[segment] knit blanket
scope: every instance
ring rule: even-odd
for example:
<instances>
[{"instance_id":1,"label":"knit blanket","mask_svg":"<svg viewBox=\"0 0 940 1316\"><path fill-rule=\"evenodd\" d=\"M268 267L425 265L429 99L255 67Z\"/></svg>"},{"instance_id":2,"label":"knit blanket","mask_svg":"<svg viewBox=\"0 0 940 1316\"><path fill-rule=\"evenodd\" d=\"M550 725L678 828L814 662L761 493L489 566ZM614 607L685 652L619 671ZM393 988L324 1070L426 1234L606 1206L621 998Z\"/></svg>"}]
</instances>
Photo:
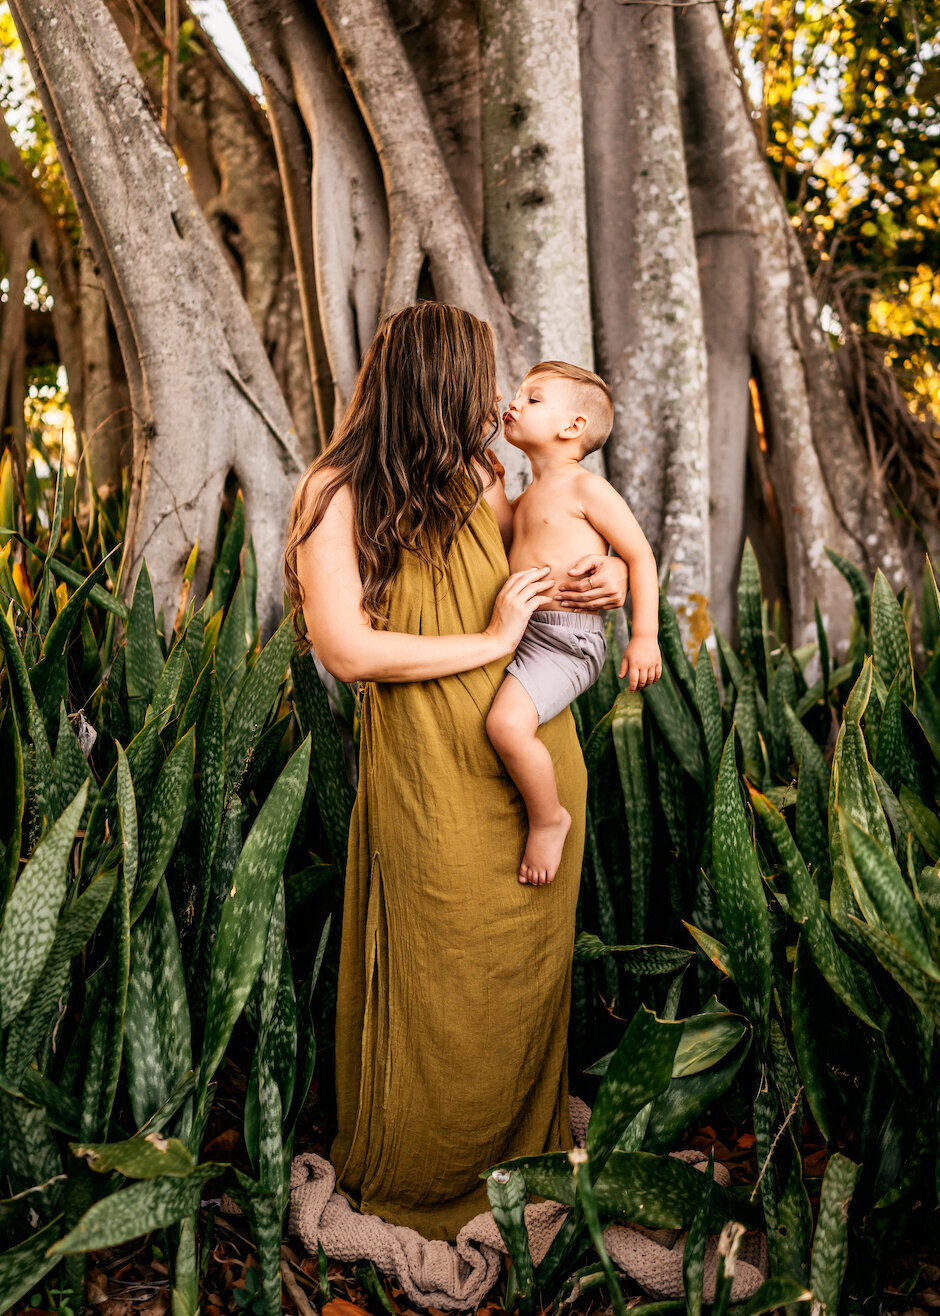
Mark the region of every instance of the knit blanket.
<instances>
[{"instance_id":1,"label":"knit blanket","mask_svg":"<svg viewBox=\"0 0 940 1316\"><path fill-rule=\"evenodd\" d=\"M455 1243L425 1239L415 1230L356 1212L342 1195L334 1191L335 1170L329 1161L309 1152L293 1158L288 1231L299 1238L309 1253L316 1254L319 1242L328 1258L340 1261L371 1260L380 1271L394 1279L414 1305L456 1311L469 1311L481 1303L498 1278L506 1249L491 1211L481 1213L462 1226ZM683 1297L682 1264L686 1233L611 1223L604 1231L604 1242L613 1264L656 1300ZM743 1236L734 1269L732 1301L740 1301L752 1295L767 1276L767 1251L764 1233L750 1232ZM539 1265L570 1208L547 1201L526 1205L524 1214L533 1262ZM579 1098L570 1098L572 1132L577 1146L584 1146L590 1110ZM713 1300L717 1267L717 1239L707 1239L705 1265L705 1300ZM708 1160L698 1151L672 1153L704 1171ZM725 1186L731 1181L726 1168L714 1165L715 1180Z\"/></svg>"}]
</instances>

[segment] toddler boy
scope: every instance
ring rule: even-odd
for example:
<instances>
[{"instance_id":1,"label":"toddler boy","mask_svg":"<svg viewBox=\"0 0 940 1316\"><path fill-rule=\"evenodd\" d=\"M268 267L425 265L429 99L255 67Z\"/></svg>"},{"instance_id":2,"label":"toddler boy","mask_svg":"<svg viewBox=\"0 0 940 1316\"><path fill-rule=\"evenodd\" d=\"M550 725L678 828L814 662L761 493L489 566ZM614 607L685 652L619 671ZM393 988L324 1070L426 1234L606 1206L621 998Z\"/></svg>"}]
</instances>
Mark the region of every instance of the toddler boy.
<instances>
[{"instance_id":1,"label":"toddler boy","mask_svg":"<svg viewBox=\"0 0 940 1316\"><path fill-rule=\"evenodd\" d=\"M548 564L556 582L567 578L568 567L586 554L606 554L610 545L626 563L633 608L632 634L620 668L621 680L629 673L631 690L656 682L662 672L658 638L658 578L652 551L628 505L605 479L580 466L584 457L603 446L613 425L613 407L609 388L597 374L563 362L545 361L532 367L502 418L506 440L526 454L531 464L533 480L512 504L512 539L508 554L511 573ZM557 871L572 818L559 802L550 753L536 735L538 726L556 716L598 678L606 652L603 617L598 613L552 609L551 600L534 612L485 721L489 738L524 798L530 828L518 881L537 885L551 882Z\"/></svg>"}]
</instances>

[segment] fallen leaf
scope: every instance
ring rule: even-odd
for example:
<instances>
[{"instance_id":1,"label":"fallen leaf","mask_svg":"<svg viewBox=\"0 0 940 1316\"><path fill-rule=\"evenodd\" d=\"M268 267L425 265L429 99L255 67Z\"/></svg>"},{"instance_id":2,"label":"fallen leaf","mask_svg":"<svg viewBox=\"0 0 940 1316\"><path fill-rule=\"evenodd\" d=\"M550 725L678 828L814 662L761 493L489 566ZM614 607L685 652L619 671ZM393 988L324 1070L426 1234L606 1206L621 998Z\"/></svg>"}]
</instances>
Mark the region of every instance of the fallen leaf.
<instances>
[{"instance_id":1,"label":"fallen leaf","mask_svg":"<svg viewBox=\"0 0 940 1316\"><path fill-rule=\"evenodd\" d=\"M221 1152L231 1151L238 1145L240 1136L239 1131L233 1127L222 1131L207 1143L202 1150L202 1159L210 1159Z\"/></svg>"},{"instance_id":2,"label":"fallen leaf","mask_svg":"<svg viewBox=\"0 0 940 1316\"><path fill-rule=\"evenodd\" d=\"M322 1316L359 1316L365 1308L341 1298L335 1298L321 1307Z\"/></svg>"}]
</instances>

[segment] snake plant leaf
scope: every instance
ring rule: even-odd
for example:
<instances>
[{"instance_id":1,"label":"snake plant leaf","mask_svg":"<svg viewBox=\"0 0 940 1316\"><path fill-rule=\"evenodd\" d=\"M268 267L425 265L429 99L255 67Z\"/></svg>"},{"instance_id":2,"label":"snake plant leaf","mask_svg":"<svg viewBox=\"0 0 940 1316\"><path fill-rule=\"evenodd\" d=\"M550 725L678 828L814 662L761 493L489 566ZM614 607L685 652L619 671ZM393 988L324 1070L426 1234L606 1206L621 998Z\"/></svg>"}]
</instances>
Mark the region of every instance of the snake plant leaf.
<instances>
[{"instance_id":1,"label":"snake plant leaf","mask_svg":"<svg viewBox=\"0 0 940 1316\"><path fill-rule=\"evenodd\" d=\"M64 504L64 493L66 478L64 462L60 461L57 473L49 538L45 553L41 578L35 604L35 613L37 628L40 634L44 634L46 630L49 605L49 598L52 587L50 564L59 541Z\"/></svg>"},{"instance_id":2,"label":"snake plant leaf","mask_svg":"<svg viewBox=\"0 0 940 1316\"><path fill-rule=\"evenodd\" d=\"M874 663L885 683L889 684L897 673L901 697L910 707L914 706L914 675L909 636L900 605L881 568L876 573L872 598L872 618L871 627Z\"/></svg>"},{"instance_id":3,"label":"snake plant leaf","mask_svg":"<svg viewBox=\"0 0 940 1316\"><path fill-rule=\"evenodd\" d=\"M59 1086L33 1066L27 1066L22 1073L22 1095L24 1099L45 1108L46 1119L50 1127L65 1133L72 1137L77 1136L80 1119L80 1109L77 1102Z\"/></svg>"},{"instance_id":4,"label":"snake plant leaf","mask_svg":"<svg viewBox=\"0 0 940 1316\"><path fill-rule=\"evenodd\" d=\"M54 757L54 769L60 797L66 799L72 799L83 784L88 784L89 794L82 820L86 821L97 794L97 788L77 736L70 723L63 699L59 708L59 720Z\"/></svg>"},{"instance_id":5,"label":"snake plant leaf","mask_svg":"<svg viewBox=\"0 0 940 1316\"><path fill-rule=\"evenodd\" d=\"M873 680L873 670L871 657L867 657L864 661L859 675L851 691L843 712L844 721L858 725L865 714L871 696Z\"/></svg>"},{"instance_id":6,"label":"snake plant leaf","mask_svg":"<svg viewBox=\"0 0 940 1316\"><path fill-rule=\"evenodd\" d=\"M177 711L177 705L181 701L181 690L187 658L183 641L179 640L174 646L160 674L151 699L151 708L161 719L160 723L161 731ZM185 691L182 698L185 699Z\"/></svg>"},{"instance_id":7,"label":"snake plant leaf","mask_svg":"<svg viewBox=\"0 0 940 1316\"><path fill-rule=\"evenodd\" d=\"M706 782L699 727L679 694L668 670L664 670L660 680L644 689L642 696L673 756L703 792L706 788Z\"/></svg>"},{"instance_id":8,"label":"snake plant leaf","mask_svg":"<svg viewBox=\"0 0 940 1316\"><path fill-rule=\"evenodd\" d=\"M199 893L207 892L212 864L219 838L225 794L225 757L224 706L218 680L213 676L197 741L200 787L198 797L199 819ZM201 922L201 910L196 920Z\"/></svg>"},{"instance_id":9,"label":"snake plant leaf","mask_svg":"<svg viewBox=\"0 0 940 1316\"><path fill-rule=\"evenodd\" d=\"M132 730L137 733L144 724L145 710L151 702L166 661L162 645L156 628L152 587L146 564L142 563L138 576L126 628L125 657L125 673L128 697L128 708Z\"/></svg>"},{"instance_id":10,"label":"snake plant leaf","mask_svg":"<svg viewBox=\"0 0 940 1316\"><path fill-rule=\"evenodd\" d=\"M761 757L761 742L760 727L766 724L766 718L762 718L758 706L759 691L757 677L752 669L748 669L736 694L734 705L734 722L741 741L745 774L755 781L762 780Z\"/></svg>"},{"instance_id":11,"label":"snake plant leaf","mask_svg":"<svg viewBox=\"0 0 940 1316\"><path fill-rule=\"evenodd\" d=\"M855 824L850 817L842 819L850 877L857 899L869 923L889 933L924 973L940 983L940 965L935 963L927 945L915 899L903 876L892 851L883 849L876 840Z\"/></svg>"},{"instance_id":12,"label":"snake plant leaf","mask_svg":"<svg viewBox=\"0 0 940 1316\"><path fill-rule=\"evenodd\" d=\"M871 614L871 591L866 577L856 566L833 550L825 548L826 554L847 581L851 589L855 608L861 628L867 634L869 629Z\"/></svg>"},{"instance_id":13,"label":"snake plant leaf","mask_svg":"<svg viewBox=\"0 0 940 1316\"><path fill-rule=\"evenodd\" d=\"M164 1138L159 1133L153 1132L122 1141L110 1143L90 1143L70 1142L70 1148L75 1155L86 1160L92 1170L101 1173L117 1172L128 1178L140 1180L169 1176L177 1178L187 1178L197 1169L189 1151L177 1138Z\"/></svg>"},{"instance_id":14,"label":"snake plant leaf","mask_svg":"<svg viewBox=\"0 0 940 1316\"><path fill-rule=\"evenodd\" d=\"M594 727L583 749L583 756L588 777L592 779L596 772L604 750L608 742L615 713L616 705L609 709Z\"/></svg>"},{"instance_id":15,"label":"snake plant leaf","mask_svg":"<svg viewBox=\"0 0 940 1316\"><path fill-rule=\"evenodd\" d=\"M739 689L744 680L745 670L733 649L723 634L717 626L713 626L717 653L725 687L733 686L735 690Z\"/></svg>"},{"instance_id":16,"label":"snake plant leaf","mask_svg":"<svg viewBox=\"0 0 940 1316\"><path fill-rule=\"evenodd\" d=\"M333 857L338 866L345 867L350 816L355 797L346 772L342 741L330 708L328 695L318 675L312 654L298 655L295 651L291 660L296 715L303 731L312 734L317 747L311 766L311 773L318 806Z\"/></svg>"},{"instance_id":17,"label":"snake plant leaf","mask_svg":"<svg viewBox=\"0 0 940 1316\"><path fill-rule=\"evenodd\" d=\"M709 766L709 776L712 781L717 777L723 742L720 695L716 678L705 640L702 640L695 668L695 700L701 720Z\"/></svg>"},{"instance_id":18,"label":"snake plant leaf","mask_svg":"<svg viewBox=\"0 0 940 1316\"><path fill-rule=\"evenodd\" d=\"M232 877L231 890L221 912L218 930L211 951L209 996L200 1077L203 1094L221 1059L223 1051L253 986L263 958L272 905L303 800L310 755L309 735L290 759L262 807L241 852Z\"/></svg>"},{"instance_id":19,"label":"snake plant leaf","mask_svg":"<svg viewBox=\"0 0 940 1316\"><path fill-rule=\"evenodd\" d=\"M770 999L770 935L766 899L744 811L735 759L733 728L723 751L716 792L712 846L715 889L727 943L727 953L744 1008L754 1027L762 1049L767 1043Z\"/></svg>"},{"instance_id":20,"label":"snake plant leaf","mask_svg":"<svg viewBox=\"0 0 940 1316\"><path fill-rule=\"evenodd\" d=\"M643 727L643 695L626 690L619 694L612 710L612 734L624 804L624 815L626 823L630 881L630 936L640 942L645 938L652 882L653 818Z\"/></svg>"},{"instance_id":21,"label":"snake plant leaf","mask_svg":"<svg viewBox=\"0 0 940 1316\"><path fill-rule=\"evenodd\" d=\"M285 1122L285 1132L292 1132L308 1093L314 1072L316 1055L316 1039L312 1009L312 996L322 965L332 923L332 915L329 915L324 924L313 965L298 994L297 1055L293 1097Z\"/></svg>"},{"instance_id":22,"label":"snake plant leaf","mask_svg":"<svg viewBox=\"0 0 940 1316\"><path fill-rule=\"evenodd\" d=\"M759 1316L785 1308L789 1310L811 1300L814 1295L805 1286L789 1278L780 1276L773 1276L763 1282L750 1298L730 1309L732 1316Z\"/></svg>"},{"instance_id":23,"label":"snake plant leaf","mask_svg":"<svg viewBox=\"0 0 940 1316\"><path fill-rule=\"evenodd\" d=\"M298 1048L298 1020L296 996L289 954L285 951L281 966L281 974L274 1010L265 1044L265 1048L280 1094L282 1108L285 1112L289 1111L292 1102L296 1075Z\"/></svg>"},{"instance_id":24,"label":"snake plant leaf","mask_svg":"<svg viewBox=\"0 0 940 1316\"><path fill-rule=\"evenodd\" d=\"M681 1021L682 1033L673 1059L672 1079L696 1074L717 1064L736 1046L749 1030L745 1020L729 1012L721 1005L715 1010L691 1016ZM614 1052L611 1052L586 1069L586 1073L603 1076L606 1072Z\"/></svg>"},{"instance_id":25,"label":"snake plant leaf","mask_svg":"<svg viewBox=\"0 0 940 1316\"><path fill-rule=\"evenodd\" d=\"M832 878L832 868L829 859L829 841L827 820L829 804L829 766L818 746L790 707L782 710L790 737L790 746L799 768L799 790L796 799L796 843L807 864L815 868L822 891L827 892Z\"/></svg>"},{"instance_id":26,"label":"snake plant leaf","mask_svg":"<svg viewBox=\"0 0 940 1316\"><path fill-rule=\"evenodd\" d=\"M710 1107L728 1090L738 1073L750 1046L751 1033L749 1028L742 1042L723 1059L702 1071L672 1080L669 1086L651 1105L643 1147L647 1152L667 1152L676 1145L678 1138Z\"/></svg>"},{"instance_id":27,"label":"snake plant leaf","mask_svg":"<svg viewBox=\"0 0 940 1316\"><path fill-rule=\"evenodd\" d=\"M195 757L195 729L191 729L173 749L161 769L149 801L140 831L140 863L132 896L131 911L132 923L139 918L164 875L181 830L192 783Z\"/></svg>"},{"instance_id":28,"label":"snake plant leaf","mask_svg":"<svg viewBox=\"0 0 940 1316\"><path fill-rule=\"evenodd\" d=\"M714 1176L714 1152L712 1148L706 1169L703 1173L698 1205L684 1245L682 1261L682 1275L688 1316L702 1316L704 1296L705 1264L705 1252L707 1237L707 1227Z\"/></svg>"},{"instance_id":29,"label":"snake plant leaf","mask_svg":"<svg viewBox=\"0 0 940 1316\"><path fill-rule=\"evenodd\" d=\"M240 580L236 588L232 602L225 616L215 648L215 669L226 703L239 685L246 671L249 643L246 633L246 606L244 581Z\"/></svg>"},{"instance_id":30,"label":"snake plant leaf","mask_svg":"<svg viewBox=\"0 0 940 1316\"><path fill-rule=\"evenodd\" d=\"M71 1253L94 1251L116 1246L142 1236L153 1230L173 1225L198 1209L203 1187L209 1179L222 1173L227 1167L220 1164L206 1163L197 1166L191 1174L183 1178L172 1176L140 1180L94 1203L73 1228L50 1249L50 1255L57 1257Z\"/></svg>"},{"instance_id":31,"label":"snake plant leaf","mask_svg":"<svg viewBox=\"0 0 940 1316\"><path fill-rule=\"evenodd\" d=\"M129 892L133 891L135 885L139 859L139 839L136 800L133 781L126 754L118 742L117 749L116 782L116 792L121 834L125 881Z\"/></svg>"},{"instance_id":32,"label":"snake plant leaf","mask_svg":"<svg viewBox=\"0 0 940 1316\"><path fill-rule=\"evenodd\" d=\"M0 609L0 640L5 660L12 708L17 721L21 741L24 747L24 770L27 795L33 802L37 824L37 836L41 836L49 822L60 814L60 802L56 785L52 757L44 722L31 687L25 661L11 625L2 609Z\"/></svg>"},{"instance_id":33,"label":"snake plant leaf","mask_svg":"<svg viewBox=\"0 0 940 1316\"><path fill-rule=\"evenodd\" d=\"M687 1229L694 1216L701 1184L700 1171L674 1156L660 1156L645 1152L614 1151L592 1185L600 1214L653 1228ZM490 1167L481 1178L496 1168L519 1169L524 1174L528 1191L566 1205L574 1205L576 1192L567 1153L559 1152L528 1158L515 1158ZM715 1182L709 1214L709 1232L717 1231L728 1218L740 1219L749 1227L760 1226L760 1211L746 1197Z\"/></svg>"},{"instance_id":34,"label":"snake plant leaf","mask_svg":"<svg viewBox=\"0 0 940 1316\"><path fill-rule=\"evenodd\" d=\"M50 1031L57 1012L57 1001L63 992L68 978L69 962L84 946L94 931L112 897L118 869L112 868L98 874L82 894L60 915L52 948L46 963L45 970L35 983L26 1005L12 1025L8 1036L5 1063L8 1075L15 1079L32 1057Z\"/></svg>"},{"instance_id":35,"label":"snake plant leaf","mask_svg":"<svg viewBox=\"0 0 940 1316\"><path fill-rule=\"evenodd\" d=\"M85 1068L80 1135L83 1140L99 1140L106 1135L116 1094L123 1050L124 1023L130 964L130 932L129 895L126 882L122 877L117 882L112 904L114 914L111 955L96 973L87 980L85 1008L91 1020L88 1055Z\"/></svg>"},{"instance_id":36,"label":"snake plant leaf","mask_svg":"<svg viewBox=\"0 0 940 1316\"><path fill-rule=\"evenodd\" d=\"M591 1239L604 1271L614 1316L626 1316L626 1308L618 1277L605 1246L597 1202L593 1189L590 1158L583 1149L578 1148L569 1153L568 1158L572 1166L572 1175L576 1192Z\"/></svg>"},{"instance_id":37,"label":"snake plant leaf","mask_svg":"<svg viewBox=\"0 0 940 1316\"><path fill-rule=\"evenodd\" d=\"M615 953L621 957L621 964L629 972L639 975L654 975L675 972L692 958L693 952L666 945L606 945L597 935L581 931L576 938L574 948L574 959L576 963L593 961Z\"/></svg>"},{"instance_id":38,"label":"snake plant leaf","mask_svg":"<svg viewBox=\"0 0 940 1316\"><path fill-rule=\"evenodd\" d=\"M214 679L213 665L207 661L199 671L191 690L188 695L182 710L177 728L177 741L183 738L189 729L199 725L204 714Z\"/></svg>"},{"instance_id":39,"label":"snake plant leaf","mask_svg":"<svg viewBox=\"0 0 940 1316\"><path fill-rule=\"evenodd\" d=\"M727 946L717 940L702 930L683 920L683 924L708 958L720 971L725 976L733 979L733 973Z\"/></svg>"},{"instance_id":40,"label":"snake plant leaf","mask_svg":"<svg viewBox=\"0 0 940 1316\"><path fill-rule=\"evenodd\" d=\"M797 700L796 681L792 665L785 656L780 662L771 680L768 701L768 727L772 761L777 775L786 779L791 776L789 759L790 737L786 712L791 711Z\"/></svg>"},{"instance_id":41,"label":"snake plant leaf","mask_svg":"<svg viewBox=\"0 0 940 1316\"><path fill-rule=\"evenodd\" d=\"M263 1316L280 1316L282 1309L280 1270L282 1227L282 1206L276 1195L236 1167L235 1173L237 1186L232 1189L233 1198L246 1214L257 1247L262 1285L260 1298L263 1305Z\"/></svg>"},{"instance_id":42,"label":"snake plant leaf","mask_svg":"<svg viewBox=\"0 0 940 1316\"><path fill-rule=\"evenodd\" d=\"M877 750L874 764L893 792L897 795L901 781L903 745L903 727L901 717L900 679L896 674L890 685L879 728Z\"/></svg>"},{"instance_id":43,"label":"snake plant leaf","mask_svg":"<svg viewBox=\"0 0 940 1316\"><path fill-rule=\"evenodd\" d=\"M596 1097L588 1127L586 1143L595 1175L601 1174L603 1167L625 1128L640 1110L668 1087L672 1074L673 1061L682 1030L681 1023L662 1020L642 1005L632 1019L612 1057Z\"/></svg>"},{"instance_id":44,"label":"snake plant leaf","mask_svg":"<svg viewBox=\"0 0 940 1316\"><path fill-rule=\"evenodd\" d=\"M498 1170L490 1174L486 1181L487 1192L493 1216L512 1263L515 1295L522 1311L530 1311L534 1287L533 1264L524 1216L524 1208L527 1198L525 1176L518 1170Z\"/></svg>"},{"instance_id":45,"label":"snake plant leaf","mask_svg":"<svg viewBox=\"0 0 940 1316\"><path fill-rule=\"evenodd\" d=\"M106 569L107 559L99 563L75 590L53 621L44 639L41 658L30 674L30 680L38 704L42 712L48 732L54 730L57 711L61 702L66 698L68 690L67 657L74 629L82 617L86 600Z\"/></svg>"},{"instance_id":46,"label":"snake plant leaf","mask_svg":"<svg viewBox=\"0 0 940 1316\"><path fill-rule=\"evenodd\" d=\"M764 643L761 609L762 599L759 567L749 538L745 543L741 563L737 596L738 610L737 620L739 641L761 688L766 692L768 687L768 666Z\"/></svg>"},{"instance_id":47,"label":"snake plant leaf","mask_svg":"<svg viewBox=\"0 0 940 1316\"><path fill-rule=\"evenodd\" d=\"M924 1014L932 1017L940 1027L940 992L935 978L924 973L918 964L913 961L899 941L888 932L859 920L854 920L858 934L870 948L883 966L910 997Z\"/></svg>"},{"instance_id":48,"label":"snake plant leaf","mask_svg":"<svg viewBox=\"0 0 940 1316\"><path fill-rule=\"evenodd\" d=\"M191 1027L178 932L165 879L161 878L156 888L155 897L133 925L131 936L131 961L125 1017L125 1054L128 1094L136 1125L143 1126L168 1098L182 1077L192 1066Z\"/></svg>"},{"instance_id":49,"label":"snake plant leaf","mask_svg":"<svg viewBox=\"0 0 940 1316\"><path fill-rule=\"evenodd\" d=\"M840 951L822 907L817 889L808 872L785 819L760 792L751 791L752 805L765 835L769 838L781 866L776 881L786 898L792 917L803 928L802 937L818 968L831 988L857 1017L873 1029L878 1027L873 1016L874 1004L851 960Z\"/></svg>"},{"instance_id":50,"label":"snake plant leaf","mask_svg":"<svg viewBox=\"0 0 940 1316\"><path fill-rule=\"evenodd\" d=\"M37 980L42 973L54 943L58 917L66 893L68 860L87 797L89 787L85 784L39 843L21 874L6 905L0 930L0 1019L3 1027L8 1027L24 1007Z\"/></svg>"},{"instance_id":51,"label":"snake plant leaf","mask_svg":"<svg viewBox=\"0 0 940 1316\"><path fill-rule=\"evenodd\" d=\"M682 637L676 613L664 590L659 591L659 641L663 657L669 665L670 672L690 709L696 710L695 670L689 660Z\"/></svg>"},{"instance_id":52,"label":"snake plant leaf","mask_svg":"<svg viewBox=\"0 0 940 1316\"><path fill-rule=\"evenodd\" d=\"M935 812L929 808L910 790L906 784L901 784L899 797L906 819L923 847L931 862L936 862L940 857L940 820Z\"/></svg>"},{"instance_id":53,"label":"snake plant leaf","mask_svg":"<svg viewBox=\"0 0 940 1316\"><path fill-rule=\"evenodd\" d=\"M0 723L0 762L6 790L0 795L0 836L7 838L5 852L0 841L0 911L4 905L15 880L19 867L20 854L23 844L23 825L26 797L23 749L19 728L12 709L8 708Z\"/></svg>"},{"instance_id":54,"label":"snake plant leaf","mask_svg":"<svg viewBox=\"0 0 940 1316\"><path fill-rule=\"evenodd\" d=\"M227 607L239 565L242 550L245 540L246 516L243 496L240 489L236 494L231 513L216 560L212 577L211 588L215 609L223 609Z\"/></svg>"},{"instance_id":55,"label":"snake plant leaf","mask_svg":"<svg viewBox=\"0 0 940 1316\"><path fill-rule=\"evenodd\" d=\"M51 1131L44 1109L21 1096L15 1097L0 1091L0 1118L3 1122L5 1141L4 1155L12 1175L27 1186L38 1185L35 1204L41 1215L54 1216L62 1210L64 1195L61 1179L62 1163L60 1152Z\"/></svg>"},{"instance_id":56,"label":"snake plant leaf","mask_svg":"<svg viewBox=\"0 0 940 1316\"><path fill-rule=\"evenodd\" d=\"M235 784L243 775L249 757L274 704L286 673L293 644L293 629L289 616L282 623L261 652L255 664L238 689L231 715L227 721L225 731L226 777L229 783Z\"/></svg>"},{"instance_id":57,"label":"snake plant leaf","mask_svg":"<svg viewBox=\"0 0 940 1316\"><path fill-rule=\"evenodd\" d=\"M847 1258L848 1212L862 1166L835 1152L827 1163L821 1191L818 1217L813 1241L811 1271L811 1285L815 1301L820 1304L822 1316L835 1316L838 1310Z\"/></svg>"},{"instance_id":58,"label":"snake plant leaf","mask_svg":"<svg viewBox=\"0 0 940 1316\"><path fill-rule=\"evenodd\" d=\"M940 592L930 557L927 553L922 580L920 617L922 642L926 652L932 655L940 646Z\"/></svg>"},{"instance_id":59,"label":"snake plant leaf","mask_svg":"<svg viewBox=\"0 0 940 1316\"><path fill-rule=\"evenodd\" d=\"M62 1227L62 1217L58 1216L17 1245L7 1249L0 1256L0 1310L12 1311L21 1298L30 1292L58 1262L57 1256L47 1256L47 1251L60 1235Z\"/></svg>"}]
</instances>

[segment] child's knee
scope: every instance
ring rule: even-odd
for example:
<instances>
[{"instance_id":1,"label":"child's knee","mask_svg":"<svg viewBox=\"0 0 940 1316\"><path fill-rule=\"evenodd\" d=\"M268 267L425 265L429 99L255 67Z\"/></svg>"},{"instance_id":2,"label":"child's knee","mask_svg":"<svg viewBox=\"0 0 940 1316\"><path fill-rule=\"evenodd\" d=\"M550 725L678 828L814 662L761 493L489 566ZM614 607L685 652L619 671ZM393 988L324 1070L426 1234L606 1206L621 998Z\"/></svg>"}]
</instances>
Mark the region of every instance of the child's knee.
<instances>
[{"instance_id":1,"label":"child's knee","mask_svg":"<svg viewBox=\"0 0 940 1316\"><path fill-rule=\"evenodd\" d=\"M491 742L500 751L511 749L524 739L534 735L538 724L537 714L534 705L530 707L520 700L502 699L497 697L491 707L486 719L486 729Z\"/></svg>"}]
</instances>

